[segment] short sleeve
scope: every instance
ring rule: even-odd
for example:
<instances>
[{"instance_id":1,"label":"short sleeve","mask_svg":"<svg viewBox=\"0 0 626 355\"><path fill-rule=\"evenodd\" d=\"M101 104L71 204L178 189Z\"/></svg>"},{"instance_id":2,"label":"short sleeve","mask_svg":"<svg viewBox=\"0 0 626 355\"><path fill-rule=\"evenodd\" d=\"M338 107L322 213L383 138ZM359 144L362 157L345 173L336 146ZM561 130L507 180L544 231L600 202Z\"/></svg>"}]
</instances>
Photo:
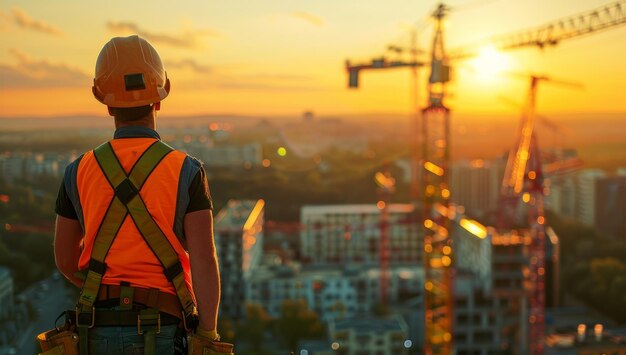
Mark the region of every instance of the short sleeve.
<instances>
[{"instance_id":1,"label":"short sleeve","mask_svg":"<svg viewBox=\"0 0 626 355\"><path fill-rule=\"evenodd\" d=\"M71 219L77 220L78 218L77 214L70 198L67 193L65 186L65 183L62 182L60 186L56 202L56 206L55 211L58 215Z\"/></svg>"},{"instance_id":2,"label":"short sleeve","mask_svg":"<svg viewBox=\"0 0 626 355\"><path fill-rule=\"evenodd\" d=\"M190 185L188 191L190 200L186 212L187 213L208 209L213 209L212 201L209 187L205 171L203 167L201 167L193 179Z\"/></svg>"}]
</instances>

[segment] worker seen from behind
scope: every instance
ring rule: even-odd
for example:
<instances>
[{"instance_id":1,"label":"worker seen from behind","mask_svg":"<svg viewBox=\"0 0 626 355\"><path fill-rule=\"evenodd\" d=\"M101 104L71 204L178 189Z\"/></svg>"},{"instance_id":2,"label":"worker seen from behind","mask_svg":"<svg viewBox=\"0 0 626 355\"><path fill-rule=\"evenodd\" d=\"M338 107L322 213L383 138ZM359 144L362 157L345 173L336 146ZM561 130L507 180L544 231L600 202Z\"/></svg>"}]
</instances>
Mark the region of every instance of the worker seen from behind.
<instances>
[{"instance_id":1,"label":"worker seen from behind","mask_svg":"<svg viewBox=\"0 0 626 355\"><path fill-rule=\"evenodd\" d=\"M186 350L186 335L192 332L210 340L219 340L216 328L220 289L219 273L213 237L212 203L204 169L199 161L163 143L155 128L155 120L162 101L170 93L170 83L158 53L147 41L136 36L112 38L103 48L97 58L93 88L95 98L107 106L116 126L113 139L82 155L67 167L56 204L56 226L54 246L56 264L62 274L81 290L77 304L75 320L81 354L183 354Z\"/></svg>"}]
</instances>

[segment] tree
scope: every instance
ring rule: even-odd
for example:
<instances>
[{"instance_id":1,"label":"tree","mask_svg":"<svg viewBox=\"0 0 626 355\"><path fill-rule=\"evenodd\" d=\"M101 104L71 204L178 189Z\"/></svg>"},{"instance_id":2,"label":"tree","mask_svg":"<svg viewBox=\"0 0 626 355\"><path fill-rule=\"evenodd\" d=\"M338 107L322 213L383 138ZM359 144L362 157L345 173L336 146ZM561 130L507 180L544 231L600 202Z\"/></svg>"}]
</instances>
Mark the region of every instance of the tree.
<instances>
[{"instance_id":1,"label":"tree","mask_svg":"<svg viewBox=\"0 0 626 355\"><path fill-rule=\"evenodd\" d=\"M318 315L314 312L308 309L306 300L299 300L287 300L283 301L281 309L281 315L276 322L276 329L278 337L280 337L289 350L295 351L300 340L310 338L320 338L323 334L323 328Z\"/></svg>"},{"instance_id":2,"label":"tree","mask_svg":"<svg viewBox=\"0 0 626 355\"><path fill-rule=\"evenodd\" d=\"M596 291L602 294L607 294L615 277L623 275L626 271L626 265L617 259L608 257L609 258L596 258L591 260L591 275L594 281Z\"/></svg>"},{"instance_id":3,"label":"tree","mask_svg":"<svg viewBox=\"0 0 626 355\"><path fill-rule=\"evenodd\" d=\"M246 316L244 321L240 325L237 330L236 338L244 340L250 345L250 347L254 354L259 354L263 353L264 335L269 328L272 320L265 310L261 305L253 304L246 304L245 308L246 310Z\"/></svg>"}]
</instances>

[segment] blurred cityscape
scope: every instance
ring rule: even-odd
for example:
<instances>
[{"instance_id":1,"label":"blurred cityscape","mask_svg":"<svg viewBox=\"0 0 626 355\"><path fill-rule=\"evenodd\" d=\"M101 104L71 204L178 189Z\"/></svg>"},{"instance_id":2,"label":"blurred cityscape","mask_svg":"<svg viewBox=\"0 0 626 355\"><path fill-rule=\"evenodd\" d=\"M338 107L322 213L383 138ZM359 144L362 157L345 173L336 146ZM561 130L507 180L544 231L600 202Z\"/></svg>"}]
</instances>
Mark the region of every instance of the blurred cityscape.
<instances>
[{"instance_id":1,"label":"blurred cityscape","mask_svg":"<svg viewBox=\"0 0 626 355\"><path fill-rule=\"evenodd\" d=\"M624 0L558 18L524 31L493 36L469 46L448 49L446 20L451 12L465 11L493 2L488 0L453 6L440 3L406 33L410 37L365 60L363 48L355 52L361 59L344 61L346 89L340 98L357 105L389 101L387 108L400 97L410 96L410 109L394 114L377 113L375 104L357 112L339 108L338 88L291 85L311 78L303 75L238 72L247 82L236 82L237 60L224 56L222 73L186 57L166 64L181 72L181 96L165 103L156 125L164 142L201 160L206 169L214 205L214 230L221 277L221 298L218 329L224 341L234 342L237 354L352 355L377 354L626 354L626 127L620 70L613 68L614 77L597 82L586 107L551 93L548 106L569 113L542 115L539 87L555 85L580 91L582 83L552 76L552 72L512 73L501 53L518 49L547 49L569 40L614 29L626 23ZM11 49L17 65L0 64L4 105L14 111L0 118L0 354L37 354L35 335L54 326L59 313L72 307L77 291L56 271L52 249L55 200L66 166L86 151L111 138L113 130L112 120L69 112L93 112L82 96L74 103L85 111L65 111L60 108L71 100L49 101L54 95L37 96L53 107L50 112L29 111L32 88L71 93L92 75L67 66L31 58L19 49ZM476 84L490 76L515 77L525 84L515 95L526 99L522 104L503 96L498 99L517 108L522 115L501 114L479 103L479 110L455 110L487 92L492 96L506 87L499 84L487 89ZM212 29L185 30L186 39L141 30L135 23L107 23L107 33L138 33L158 43L198 51L200 36L221 37ZM16 27L63 38L62 30L34 19L16 7L0 16L0 33L8 33ZM387 87L382 74L376 82L381 94L345 96L348 89L362 88L370 72L390 69L411 74ZM317 101L330 112L354 113L319 116L309 108L297 117L271 116L281 104L301 105L303 96L308 108ZM468 59L475 79L470 91L451 89L457 82L452 69ZM214 105L223 99L234 114L198 114L201 100ZM308 13L297 12L289 15L321 29L324 20ZM582 68L561 57L552 67L570 75ZM417 37L430 27L430 49L419 49ZM586 75L601 67L588 51L584 66ZM284 57L280 65L293 60L298 70L309 65ZM166 110L170 101L180 111L178 116ZM344 41L341 54L350 57L350 49ZM250 58L263 53L251 47ZM199 77L214 77L209 86ZM618 50L606 60L619 60ZM273 13L272 22L285 20ZM468 98L453 99L459 91ZM397 92L404 82L407 93Z\"/></svg>"},{"instance_id":2,"label":"blurred cityscape","mask_svg":"<svg viewBox=\"0 0 626 355\"><path fill-rule=\"evenodd\" d=\"M301 354L421 354L424 343L424 259L422 206L410 202L410 152L402 141L408 136L408 124L390 118L390 124L363 124L359 121L336 118L318 118L309 111L300 118L278 121L260 118L197 118L192 123L165 119L159 130L165 142L204 161L215 205L215 234L222 278L220 329L224 339L234 341L240 354L281 354L296 350ZM545 339L546 353L591 353L624 348L626 337L626 279L626 164L588 161L545 177L547 229ZM466 133L455 138L464 151L450 166L451 209L455 210L451 232L455 249L454 310L454 345L457 354L506 354L527 352L529 297L529 236L517 231L502 232L490 226L496 224L499 196L506 165L507 145L481 159L482 148L464 144ZM0 342L7 349L19 349L18 353L34 353L34 332L50 327L57 315L36 306L51 285L60 282L54 268L51 243L54 202L64 167L83 151L111 137L112 128L13 131L0 132L0 223L0 256L2 284ZM376 181L377 173L385 170L395 179L395 191L385 197ZM381 270L382 211L387 214L388 254L387 267ZM575 147L550 147L541 152L544 156L579 157ZM74 290L66 283L68 298L59 297L58 312L72 305ZM595 140L595 133L576 135L582 147ZM514 124L500 134L514 136ZM461 220L470 221L474 227L463 226ZM548 159L543 171L550 171Z\"/></svg>"}]
</instances>

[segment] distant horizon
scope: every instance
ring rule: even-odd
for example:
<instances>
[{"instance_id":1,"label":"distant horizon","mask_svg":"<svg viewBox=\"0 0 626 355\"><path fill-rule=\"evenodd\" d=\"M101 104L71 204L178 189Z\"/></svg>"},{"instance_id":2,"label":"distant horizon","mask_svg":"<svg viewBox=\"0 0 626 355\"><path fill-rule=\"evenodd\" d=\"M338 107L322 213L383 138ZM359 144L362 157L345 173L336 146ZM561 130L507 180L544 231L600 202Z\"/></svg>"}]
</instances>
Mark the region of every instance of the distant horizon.
<instances>
[{"instance_id":1,"label":"distant horizon","mask_svg":"<svg viewBox=\"0 0 626 355\"><path fill-rule=\"evenodd\" d=\"M375 117L404 117L416 114L404 111L380 111L364 112L342 113L324 113L319 115L313 110L303 110L297 113L275 114L266 114L262 113L256 114L229 112L212 112L196 113L173 115L168 113L166 109L159 112L157 119L164 118L168 119L175 118L185 118L183 119L216 117L233 118L268 119L299 119L303 118L304 113L309 112L313 113L313 120L320 119L324 119L343 118L350 119L362 117L366 118ZM53 119L76 118L106 118L110 117L105 110L102 114L86 113L78 113L47 115L34 115L30 114L20 115L4 115L0 114L0 120L27 119ZM536 112L540 115L558 116L561 117L602 115L603 116L626 116L626 111L587 111L583 112L575 111L540 111ZM451 111L452 116L473 117L478 116L491 117L514 116L519 116L521 112L512 111L502 112L491 112L457 111L453 109Z\"/></svg>"},{"instance_id":2,"label":"distant horizon","mask_svg":"<svg viewBox=\"0 0 626 355\"><path fill-rule=\"evenodd\" d=\"M347 60L354 64L368 63L382 56L392 61L413 60L408 52L391 53L388 46L420 49L415 60L429 64L434 25L430 19L436 4L430 2L391 0L384 3L349 0L338 2L289 2L270 0L242 7L230 2L187 1L184 5L161 0L153 0L148 7L142 1L113 3L94 12L88 3L61 0L51 3L29 0L6 0L0 6L0 103L3 118L105 116L106 108L98 104L92 93L94 65L101 48L112 37L138 34L148 40L159 52L171 83L171 92L164 102L163 112L169 116L221 116L291 118L306 110L318 111L320 116L361 117L368 115L409 115L416 102L423 106L427 102L428 64L414 74L409 70L363 71L358 90L348 88ZM576 111L591 115L597 112L626 112L626 101L623 94L626 71L620 70L626 60L625 25L559 41L558 46L501 51L484 41L499 36L516 37L519 31L535 31L563 19L604 8L612 0L567 1L484 1L459 12L456 6L473 0L450 0L451 10L445 20L445 47L452 58L458 49L476 54L470 58L451 60L452 68L444 102L456 112L475 115L515 115L528 94L531 75L555 79L541 81L537 95L537 111L551 116ZM410 31L417 33L414 42Z\"/></svg>"}]
</instances>

